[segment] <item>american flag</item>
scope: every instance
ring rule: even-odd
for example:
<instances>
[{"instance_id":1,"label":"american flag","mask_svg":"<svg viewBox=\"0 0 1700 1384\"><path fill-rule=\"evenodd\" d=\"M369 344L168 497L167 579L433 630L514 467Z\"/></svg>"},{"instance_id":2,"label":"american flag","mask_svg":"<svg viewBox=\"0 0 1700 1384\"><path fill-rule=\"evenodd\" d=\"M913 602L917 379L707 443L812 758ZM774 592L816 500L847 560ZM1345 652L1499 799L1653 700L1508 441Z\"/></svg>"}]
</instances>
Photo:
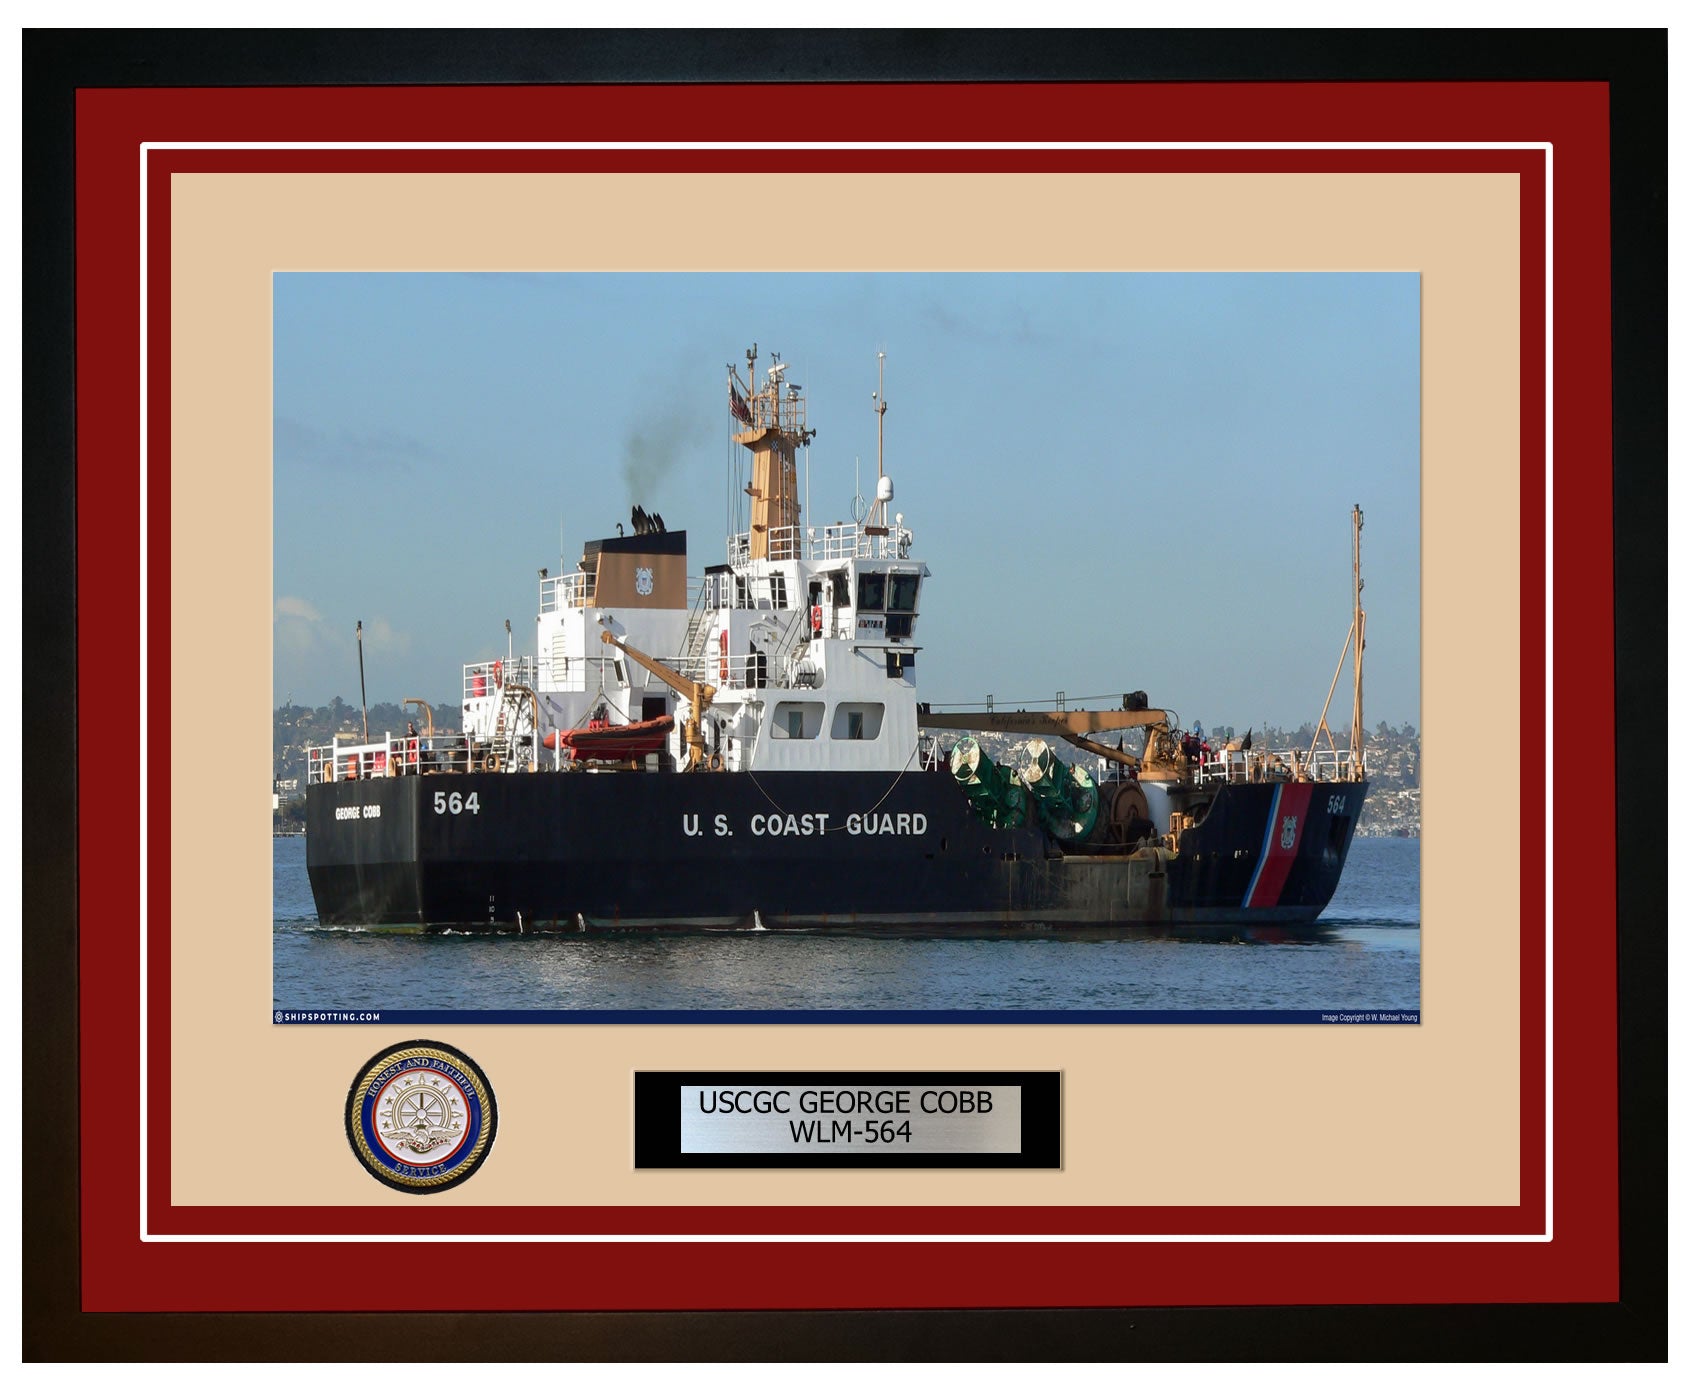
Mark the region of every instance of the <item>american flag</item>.
<instances>
[{"instance_id":1,"label":"american flag","mask_svg":"<svg viewBox=\"0 0 1700 1384\"><path fill-rule=\"evenodd\" d=\"M753 421L752 415L748 405L732 386L729 381L728 395L730 411L734 417L747 426L752 425Z\"/></svg>"}]
</instances>

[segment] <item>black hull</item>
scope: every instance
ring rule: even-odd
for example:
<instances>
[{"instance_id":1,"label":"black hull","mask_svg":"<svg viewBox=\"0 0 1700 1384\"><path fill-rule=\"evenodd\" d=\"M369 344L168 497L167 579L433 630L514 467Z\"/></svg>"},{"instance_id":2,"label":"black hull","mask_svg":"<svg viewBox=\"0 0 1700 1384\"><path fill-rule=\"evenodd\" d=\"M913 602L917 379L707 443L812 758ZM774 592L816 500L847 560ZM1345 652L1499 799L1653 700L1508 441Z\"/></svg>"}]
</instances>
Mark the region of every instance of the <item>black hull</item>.
<instances>
[{"instance_id":1,"label":"black hull","mask_svg":"<svg viewBox=\"0 0 1700 1384\"><path fill-rule=\"evenodd\" d=\"M690 929L979 931L1212 924L1300 924L1314 921L1334 893L1364 799L1365 784L1236 784L1219 788L1199 825L1180 834L1178 854L1102 847L1096 854L1062 854L1038 825L1000 831L981 824L948 774L873 774L808 772L758 775L617 773L457 774L334 782L308 790L307 864L318 913L324 924L415 930L479 928L510 930Z\"/></svg>"}]
</instances>

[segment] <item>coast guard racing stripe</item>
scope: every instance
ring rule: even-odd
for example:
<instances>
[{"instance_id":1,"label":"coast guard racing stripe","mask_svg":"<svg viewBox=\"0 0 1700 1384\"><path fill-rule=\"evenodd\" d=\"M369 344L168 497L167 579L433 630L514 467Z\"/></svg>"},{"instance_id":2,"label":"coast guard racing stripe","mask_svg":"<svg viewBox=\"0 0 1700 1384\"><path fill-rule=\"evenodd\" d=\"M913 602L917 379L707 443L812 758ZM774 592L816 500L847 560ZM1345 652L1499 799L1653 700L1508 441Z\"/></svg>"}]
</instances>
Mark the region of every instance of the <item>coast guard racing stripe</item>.
<instances>
[{"instance_id":1,"label":"coast guard racing stripe","mask_svg":"<svg viewBox=\"0 0 1700 1384\"><path fill-rule=\"evenodd\" d=\"M1262 908L1276 905L1298 855L1313 788L1313 784L1283 784L1276 789L1265 831L1261 855L1242 903L1243 908Z\"/></svg>"}]
</instances>

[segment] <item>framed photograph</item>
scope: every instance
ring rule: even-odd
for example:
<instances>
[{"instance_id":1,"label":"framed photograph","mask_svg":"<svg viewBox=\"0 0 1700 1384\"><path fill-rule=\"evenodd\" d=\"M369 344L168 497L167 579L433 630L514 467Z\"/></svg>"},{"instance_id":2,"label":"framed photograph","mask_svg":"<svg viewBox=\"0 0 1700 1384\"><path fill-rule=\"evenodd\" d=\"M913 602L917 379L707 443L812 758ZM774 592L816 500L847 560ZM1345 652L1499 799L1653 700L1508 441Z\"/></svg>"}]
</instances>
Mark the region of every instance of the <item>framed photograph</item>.
<instances>
[{"instance_id":1,"label":"framed photograph","mask_svg":"<svg viewBox=\"0 0 1700 1384\"><path fill-rule=\"evenodd\" d=\"M273 1022L866 1021L1417 1022L1419 1002L1420 275L1413 273L892 272L277 273L273 280ZM714 350L734 313L797 330L829 320L861 338L911 342L913 367L874 349ZM535 187L608 198L610 224L673 224L619 201L635 176L603 195L559 179ZM1366 596L1378 609L1376 721L1364 714ZM1355 595L1365 512L1384 555ZM535 560L502 578L485 558L524 543ZM373 525L340 517L369 486L384 512ZM1172 667L1171 695L1131 686ZM1233 725L1227 707L1257 703L1267 715Z\"/></svg>"},{"instance_id":2,"label":"framed photograph","mask_svg":"<svg viewBox=\"0 0 1700 1384\"><path fill-rule=\"evenodd\" d=\"M108 75L151 35L39 36L31 100L74 96L75 165L39 142L36 258L62 233L76 253L26 304L50 351L29 469L31 659L75 664L77 697L28 712L78 748L73 796L43 734L28 746L30 906L53 922L27 939L33 1210L26 1237L40 1356L146 1352L170 1312L175 1352L219 1354L218 1313L254 1314L248 1354L394 1354L385 1320L356 1342L326 1313L447 1313L512 1354L629 1354L612 1314L649 1324L676 1356L703 1349L704 1312L772 1313L768 1353L1125 1354L1130 1320L1161 1326L1169 1353L1331 1354L1279 1309L1332 1308L1340 1356L1449 1353L1431 1323L1460 1304L1543 1304L1486 1318L1468 1354L1548 1355L1559 1316L1574 1354L1662 1355L1662 1184L1661 1098L1640 1076L1662 1060L1662 887L1619 863L1620 727L1662 708L1663 685L1613 672L1626 579L1663 581L1621 525L1662 511L1663 436L1614 432L1628 396L1662 419L1663 337L1613 338L1614 310L1662 299L1663 237L1621 213L1625 178L1661 180L1663 41L1619 34L1552 38L1460 73L1438 33L1342 75L1226 35L1208 72L1131 33L1050 80L968 81L868 34L850 82L769 84L699 36L628 81L641 36L512 36L555 81L464 68L447 34L353 42L350 70L298 86L210 36L140 88ZM456 1274L395 1275L397 1250L448 1243ZM833 52L832 35L787 36L805 77ZM283 71L307 73L308 36L282 43Z\"/></svg>"}]
</instances>

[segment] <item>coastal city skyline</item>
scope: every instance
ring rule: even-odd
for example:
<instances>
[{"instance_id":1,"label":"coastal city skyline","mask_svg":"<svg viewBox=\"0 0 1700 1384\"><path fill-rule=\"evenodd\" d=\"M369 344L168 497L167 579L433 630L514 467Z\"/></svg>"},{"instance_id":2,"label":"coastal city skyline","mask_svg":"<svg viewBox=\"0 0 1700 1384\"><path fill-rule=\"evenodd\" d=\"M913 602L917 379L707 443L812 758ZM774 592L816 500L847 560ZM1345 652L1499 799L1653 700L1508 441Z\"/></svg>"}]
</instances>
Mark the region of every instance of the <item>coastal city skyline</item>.
<instances>
[{"instance_id":1,"label":"coastal city skyline","mask_svg":"<svg viewBox=\"0 0 1700 1384\"><path fill-rule=\"evenodd\" d=\"M935 703L1044 702L1142 690L1189 722L1294 726L1317 718L1350 622L1350 506L1365 509L1366 719L1419 725L1420 276L1409 274L277 274L274 280L274 704L358 698L354 621L363 621L368 698L457 701L462 663L505 655L510 620L515 652L533 652L538 570L573 566L585 540L611 536L638 504L689 534L691 571L724 560L727 528L748 525L730 477L725 371L754 342L762 371L776 351L806 392L815 439L799 481L813 525L853 519L855 496L875 493L877 351L885 350L885 463L918 555L930 565L916 630L920 696ZM1341 688L1328 719L1349 723L1350 687Z\"/></svg>"}]
</instances>

